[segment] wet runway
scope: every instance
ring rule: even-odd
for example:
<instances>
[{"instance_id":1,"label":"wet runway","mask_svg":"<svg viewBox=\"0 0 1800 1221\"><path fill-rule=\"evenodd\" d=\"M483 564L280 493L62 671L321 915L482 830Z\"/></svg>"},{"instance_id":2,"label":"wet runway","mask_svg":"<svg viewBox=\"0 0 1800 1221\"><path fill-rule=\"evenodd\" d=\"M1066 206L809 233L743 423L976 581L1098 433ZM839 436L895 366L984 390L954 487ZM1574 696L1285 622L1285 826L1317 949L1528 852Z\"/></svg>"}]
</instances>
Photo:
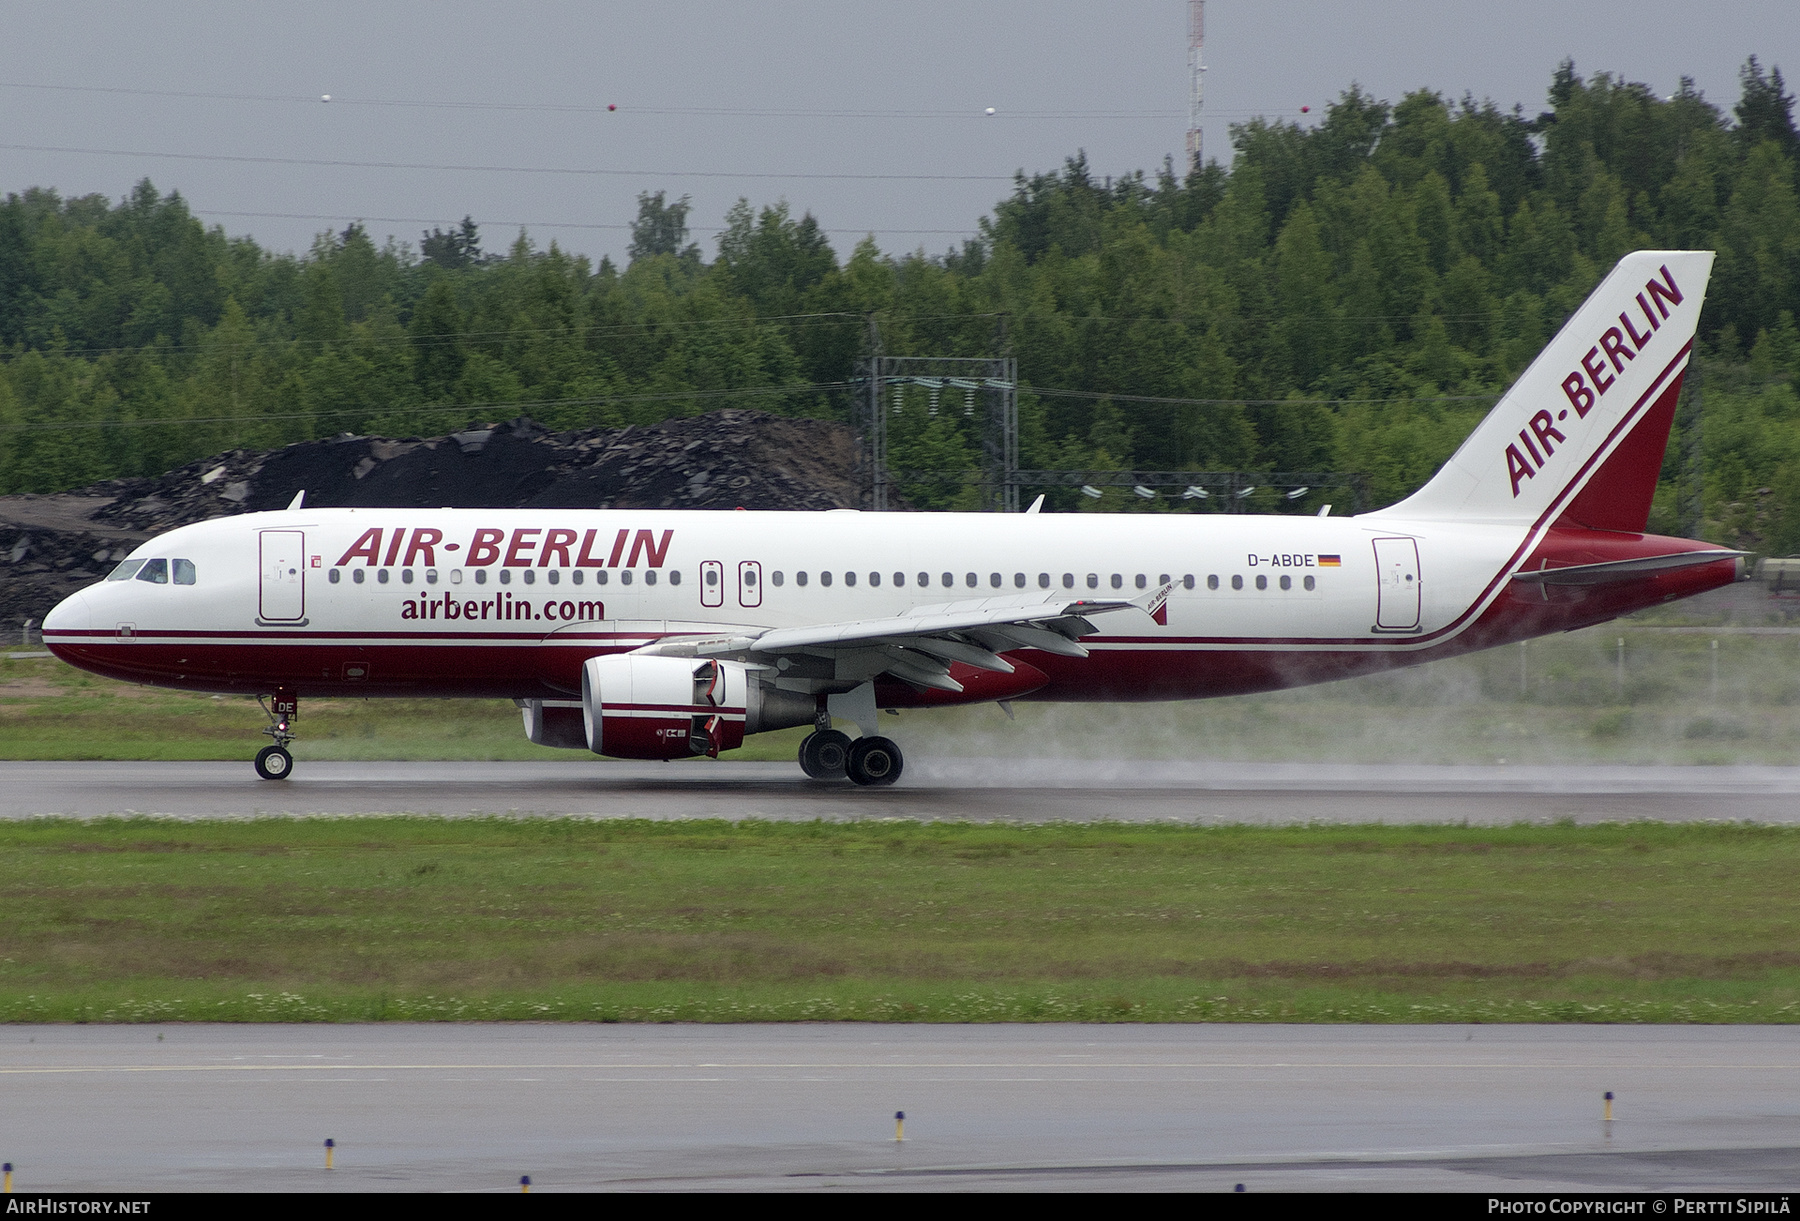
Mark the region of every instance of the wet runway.
<instances>
[{"instance_id":1,"label":"wet runway","mask_svg":"<svg viewBox=\"0 0 1800 1221\"><path fill-rule=\"evenodd\" d=\"M1800 1030L1792 1027L1478 1027L804 1026L9 1026L0 1031L0 1154L17 1166L16 1190L515 1190L522 1174L538 1189L897 1190L1260 1190L1779 1190L1800 1178ZM1615 1122L1602 1122L1603 1091L1615 1091ZM906 1111L905 1143L894 1142L894 1111ZM323 1170L325 1138L336 1141L335 1170Z\"/></svg>"},{"instance_id":2,"label":"wet runway","mask_svg":"<svg viewBox=\"0 0 1800 1221\"><path fill-rule=\"evenodd\" d=\"M663 764L586 761L541 763L300 763L291 781L259 782L247 763L0 762L0 816L148 814L198 818L379 813L565 815L601 817L814 819L891 818L1036 821L1097 819L1278 824L1311 822L1370 823L1665 820L1735 820L1784 823L1800 820L1800 767L1450 766L929 759L914 759L898 787L874 790L805 781L793 764L693 761Z\"/></svg>"}]
</instances>

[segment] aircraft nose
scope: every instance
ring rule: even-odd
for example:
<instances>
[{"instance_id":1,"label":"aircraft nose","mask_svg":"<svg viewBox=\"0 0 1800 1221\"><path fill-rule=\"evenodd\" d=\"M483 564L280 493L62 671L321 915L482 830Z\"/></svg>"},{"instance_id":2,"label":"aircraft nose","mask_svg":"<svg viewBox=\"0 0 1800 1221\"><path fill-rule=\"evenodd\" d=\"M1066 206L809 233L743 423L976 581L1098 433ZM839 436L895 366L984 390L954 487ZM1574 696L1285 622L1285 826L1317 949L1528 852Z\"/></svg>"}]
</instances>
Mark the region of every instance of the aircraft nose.
<instances>
[{"instance_id":1,"label":"aircraft nose","mask_svg":"<svg viewBox=\"0 0 1800 1221\"><path fill-rule=\"evenodd\" d=\"M52 632L88 629L91 625L91 610L82 592L77 592L64 599L47 614L42 625L42 631Z\"/></svg>"}]
</instances>

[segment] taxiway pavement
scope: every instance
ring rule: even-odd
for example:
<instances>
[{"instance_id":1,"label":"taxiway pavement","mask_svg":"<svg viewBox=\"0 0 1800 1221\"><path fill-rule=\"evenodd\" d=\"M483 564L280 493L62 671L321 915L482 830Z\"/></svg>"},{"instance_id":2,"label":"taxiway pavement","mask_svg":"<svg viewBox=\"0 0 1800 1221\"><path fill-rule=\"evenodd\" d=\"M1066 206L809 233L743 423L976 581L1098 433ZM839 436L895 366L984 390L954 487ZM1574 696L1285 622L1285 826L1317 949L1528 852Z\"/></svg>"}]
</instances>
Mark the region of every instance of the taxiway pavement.
<instances>
[{"instance_id":1,"label":"taxiway pavement","mask_svg":"<svg viewBox=\"0 0 1800 1221\"><path fill-rule=\"evenodd\" d=\"M527 1173L535 1189L1007 1190L1359 1190L1790 1190L1800 1175L1800 1028L1782 1027L653 1026L649 1025L8 1026L0 1030L0 1155L16 1165L16 1191L118 1190L513 1190ZM1602 1122L1604 1090L1616 1093L1614 1123ZM336 1141L335 1170L324 1170L325 1138ZM905 1111L905 1143L895 1142L894 1112Z\"/></svg>"},{"instance_id":2,"label":"taxiway pavement","mask_svg":"<svg viewBox=\"0 0 1800 1221\"><path fill-rule=\"evenodd\" d=\"M408 813L456 816L495 814L665 818L1070 820L1185 821L1200 823L1389 823L1662 820L1800 821L1800 768L1744 766L1448 766L953 759L912 760L901 784L887 790L808 782L792 764L691 761L675 763L569 762L300 763L290 781L258 781L247 762L0 762L0 818L137 814L190 818Z\"/></svg>"}]
</instances>

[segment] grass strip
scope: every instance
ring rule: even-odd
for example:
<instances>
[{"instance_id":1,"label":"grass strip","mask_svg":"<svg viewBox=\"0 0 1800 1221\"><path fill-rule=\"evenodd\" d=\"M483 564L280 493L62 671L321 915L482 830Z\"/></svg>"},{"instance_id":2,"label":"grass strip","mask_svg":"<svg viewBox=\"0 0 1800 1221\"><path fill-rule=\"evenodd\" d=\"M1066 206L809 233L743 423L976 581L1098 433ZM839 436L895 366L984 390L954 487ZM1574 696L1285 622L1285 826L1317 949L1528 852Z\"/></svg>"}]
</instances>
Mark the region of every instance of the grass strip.
<instances>
[{"instance_id":1,"label":"grass strip","mask_svg":"<svg viewBox=\"0 0 1800 1221\"><path fill-rule=\"evenodd\" d=\"M1284 828L1055 824L689 822L384 817L193 823L151 819L41 820L0 825L0 1021L694 1020L1077 1021L1538 1021L1800 1021L1800 942L1795 941L1800 830L1780 826L1659 824Z\"/></svg>"}]
</instances>

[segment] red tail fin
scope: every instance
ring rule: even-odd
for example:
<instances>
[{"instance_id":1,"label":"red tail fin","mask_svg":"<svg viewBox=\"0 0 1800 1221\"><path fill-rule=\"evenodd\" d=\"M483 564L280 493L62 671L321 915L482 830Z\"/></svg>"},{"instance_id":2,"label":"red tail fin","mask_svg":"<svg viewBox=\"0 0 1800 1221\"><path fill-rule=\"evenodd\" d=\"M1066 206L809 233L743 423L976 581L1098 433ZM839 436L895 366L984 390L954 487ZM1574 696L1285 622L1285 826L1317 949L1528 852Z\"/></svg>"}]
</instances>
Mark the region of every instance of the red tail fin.
<instances>
[{"instance_id":1,"label":"red tail fin","mask_svg":"<svg viewBox=\"0 0 1800 1221\"><path fill-rule=\"evenodd\" d=\"M1636 533L1645 531L1683 381L1684 370L1674 377L1643 417L1596 470L1556 521L1555 526Z\"/></svg>"}]
</instances>

